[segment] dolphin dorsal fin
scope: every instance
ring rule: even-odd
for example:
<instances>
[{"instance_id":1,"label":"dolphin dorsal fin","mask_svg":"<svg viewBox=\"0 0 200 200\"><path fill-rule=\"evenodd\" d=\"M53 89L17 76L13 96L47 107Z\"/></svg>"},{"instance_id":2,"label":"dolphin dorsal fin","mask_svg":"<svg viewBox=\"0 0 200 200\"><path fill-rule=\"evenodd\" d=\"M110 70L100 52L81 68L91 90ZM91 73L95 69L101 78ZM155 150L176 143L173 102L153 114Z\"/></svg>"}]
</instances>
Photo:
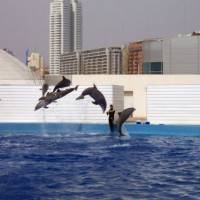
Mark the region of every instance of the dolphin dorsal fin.
<instances>
[{"instance_id":1,"label":"dolphin dorsal fin","mask_svg":"<svg viewBox=\"0 0 200 200\"><path fill-rule=\"evenodd\" d=\"M77 90L79 85L78 85L73 89L76 90Z\"/></svg>"},{"instance_id":2,"label":"dolphin dorsal fin","mask_svg":"<svg viewBox=\"0 0 200 200\"><path fill-rule=\"evenodd\" d=\"M57 92L61 92L60 88L59 90L58 88Z\"/></svg>"},{"instance_id":3,"label":"dolphin dorsal fin","mask_svg":"<svg viewBox=\"0 0 200 200\"><path fill-rule=\"evenodd\" d=\"M118 112L119 117L120 116L122 112Z\"/></svg>"},{"instance_id":4,"label":"dolphin dorsal fin","mask_svg":"<svg viewBox=\"0 0 200 200\"><path fill-rule=\"evenodd\" d=\"M65 80L67 79L63 76L62 75L63 80Z\"/></svg>"},{"instance_id":5,"label":"dolphin dorsal fin","mask_svg":"<svg viewBox=\"0 0 200 200\"><path fill-rule=\"evenodd\" d=\"M93 85L96 90L97 88L95 84L94 83Z\"/></svg>"}]
</instances>

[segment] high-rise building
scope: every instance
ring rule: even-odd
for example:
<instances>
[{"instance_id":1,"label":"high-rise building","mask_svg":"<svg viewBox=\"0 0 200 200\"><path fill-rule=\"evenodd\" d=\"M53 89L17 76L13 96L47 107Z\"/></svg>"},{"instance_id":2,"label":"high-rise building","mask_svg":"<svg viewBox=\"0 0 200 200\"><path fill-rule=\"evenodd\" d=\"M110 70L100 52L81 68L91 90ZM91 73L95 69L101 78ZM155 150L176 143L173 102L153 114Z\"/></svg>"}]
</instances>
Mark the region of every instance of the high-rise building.
<instances>
[{"instance_id":1,"label":"high-rise building","mask_svg":"<svg viewBox=\"0 0 200 200\"><path fill-rule=\"evenodd\" d=\"M72 28L72 38L73 36L72 43L72 51L75 51L82 50L82 6L81 2L78 2L78 0L72 0L72 5L71 3L72 11L72 22L71 20Z\"/></svg>"},{"instance_id":2,"label":"high-rise building","mask_svg":"<svg viewBox=\"0 0 200 200\"><path fill-rule=\"evenodd\" d=\"M81 52L73 52L69 53L66 53L61 55L60 62L60 74L64 75L81 74Z\"/></svg>"},{"instance_id":3,"label":"high-rise building","mask_svg":"<svg viewBox=\"0 0 200 200\"><path fill-rule=\"evenodd\" d=\"M82 49L82 7L81 3L76 0L54 0L54 1L50 6L50 28L49 26L50 34L50 74L60 74L60 55L69 52L77 51Z\"/></svg>"}]
</instances>

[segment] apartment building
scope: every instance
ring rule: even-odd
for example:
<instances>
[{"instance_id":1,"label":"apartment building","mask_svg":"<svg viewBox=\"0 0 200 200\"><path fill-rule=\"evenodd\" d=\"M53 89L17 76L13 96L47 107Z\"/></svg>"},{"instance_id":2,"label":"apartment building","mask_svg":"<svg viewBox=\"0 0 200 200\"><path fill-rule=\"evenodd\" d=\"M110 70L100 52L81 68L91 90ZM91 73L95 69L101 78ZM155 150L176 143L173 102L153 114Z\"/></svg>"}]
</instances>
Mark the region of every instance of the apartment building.
<instances>
[{"instance_id":1,"label":"apartment building","mask_svg":"<svg viewBox=\"0 0 200 200\"><path fill-rule=\"evenodd\" d=\"M61 74L65 75L72 74L121 74L122 72L122 48L120 47L103 47L105 48L101 48L76 52L63 54L61 57L60 64L60 70Z\"/></svg>"},{"instance_id":2,"label":"apartment building","mask_svg":"<svg viewBox=\"0 0 200 200\"><path fill-rule=\"evenodd\" d=\"M69 75L74 74L81 74L81 56L80 52L72 52L70 53L63 54L61 55L60 64L60 74L71 74Z\"/></svg>"}]
</instances>

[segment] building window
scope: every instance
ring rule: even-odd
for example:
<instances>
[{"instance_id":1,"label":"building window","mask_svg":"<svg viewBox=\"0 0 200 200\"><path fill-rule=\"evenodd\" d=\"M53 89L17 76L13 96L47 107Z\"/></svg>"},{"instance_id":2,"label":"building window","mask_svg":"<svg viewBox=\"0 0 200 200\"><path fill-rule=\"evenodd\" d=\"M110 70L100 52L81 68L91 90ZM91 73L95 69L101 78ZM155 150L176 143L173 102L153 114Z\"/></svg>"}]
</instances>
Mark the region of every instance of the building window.
<instances>
[{"instance_id":1,"label":"building window","mask_svg":"<svg viewBox=\"0 0 200 200\"><path fill-rule=\"evenodd\" d=\"M148 63L143 63L143 74L163 74L163 62L150 62Z\"/></svg>"}]
</instances>

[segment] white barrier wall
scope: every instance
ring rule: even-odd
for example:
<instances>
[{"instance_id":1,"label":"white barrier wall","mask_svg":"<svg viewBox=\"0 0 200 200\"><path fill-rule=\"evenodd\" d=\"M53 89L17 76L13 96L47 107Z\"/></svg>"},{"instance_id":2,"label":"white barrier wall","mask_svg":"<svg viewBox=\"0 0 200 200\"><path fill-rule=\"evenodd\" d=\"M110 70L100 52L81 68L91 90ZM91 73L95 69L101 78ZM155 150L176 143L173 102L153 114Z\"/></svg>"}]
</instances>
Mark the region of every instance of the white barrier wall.
<instances>
[{"instance_id":1,"label":"white barrier wall","mask_svg":"<svg viewBox=\"0 0 200 200\"><path fill-rule=\"evenodd\" d=\"M151 123L162 124L183 124L200 125L200 85L148 85L147 88L147 118Z\"/></svg>"},{"instance_id":2,"label":"white barrier wall","mask_svg":"<svg viewBox=\"0 0 200 200\"><path fill-rule=\"evenodd\" d=\"M192 85L190 84L196 85L200 85L200 75L157 75L159 74L153 75L106 75L100 74L102 75L72 75L71 81L72 80L72 85L90 85L94 83L97 85L120 85L124 86L125 95L127 94L131 94L132 92L132 105L125 105L125 109L127 107L133 106L136 110L133 114L133 119L136 120L147 120L147 85Z\"/></svg>"},{"instance_id":3,"label":"white barrier wall","mask_svg":"<svg viewBox=\"0 0 200 200\"><path fill-rule=\"evenodd\" d=\"M85 89L92 86L79 86L78 90L71 93L60 99L55 103L48 105L49 109L41 109L34 111L35 106L38 102L38 100L41 96L41 86L0 86L0 99L2 99L0 102L0 122L56 122L63 123L61 122L72 123L108 123L108 118L106 114L103 114L101 107L97 105L92 104L93 99L87 95L84 100L75 100L82 92ZM107 110L109 109L109 105L113 104L116 111L116 115L115 119L117 119L117 112L123 111L124 105L124 86L119 86L112 85L110 86L96 86L104 95L106 99L107 103Z\"/></svg>"}]
</instances>

